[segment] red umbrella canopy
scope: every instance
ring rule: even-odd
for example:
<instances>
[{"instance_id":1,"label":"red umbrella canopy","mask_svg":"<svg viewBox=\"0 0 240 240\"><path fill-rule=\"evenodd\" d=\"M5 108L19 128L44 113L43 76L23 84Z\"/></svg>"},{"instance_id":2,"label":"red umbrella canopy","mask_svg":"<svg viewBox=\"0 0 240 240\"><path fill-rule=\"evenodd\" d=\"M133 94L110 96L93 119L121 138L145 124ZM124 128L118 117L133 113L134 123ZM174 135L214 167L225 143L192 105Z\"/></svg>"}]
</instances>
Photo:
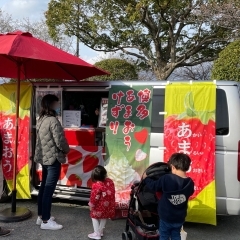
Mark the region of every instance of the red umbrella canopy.
<instances>
[{"instance_id":1,"label":"red umbrella canopy","mask_svg":"<svg viewBox=\"0 0 240 240\"><path fill-rule=\"evenodd\" d=\"M18 67L21 66L20 79L43 78L73 80L79 80L98 75L104 75L108 73L86 62L79 58L61 50L45 42L34 37L30 33L18 31L0 35L0 77L18 78Z\"/></svg>"}]
</instances>

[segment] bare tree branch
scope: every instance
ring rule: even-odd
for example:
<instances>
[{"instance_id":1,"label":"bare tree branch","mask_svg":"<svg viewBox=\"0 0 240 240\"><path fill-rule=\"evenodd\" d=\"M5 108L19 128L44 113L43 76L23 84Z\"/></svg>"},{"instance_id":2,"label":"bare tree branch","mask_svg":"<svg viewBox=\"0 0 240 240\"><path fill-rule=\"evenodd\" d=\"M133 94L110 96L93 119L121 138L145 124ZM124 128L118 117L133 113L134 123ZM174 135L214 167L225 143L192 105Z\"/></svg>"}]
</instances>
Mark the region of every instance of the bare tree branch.
<instances>
[{"instance_id":1,"label":"bare tree branch","mask_svg":"<svg viewBox=\"0 0 240 240\"><path fill-rule=\"evenodd\" d=\"M5 12L3 12L0 8L0 31L1 33L5 33L10 32L14 30L14 25L16 25L16 22L11 18L13 17Z\"/></svg>"},{"instance_id":2,"label":"bare tree branch","mask_svg":"<svg viewBox=\"0 0 240 240\"><path fill-rule=\"evenodd\" d=\"M183 66L189 67L193 66L200 65L205 62L211 62L217 59L215 58L217 57L211 57L207 58L201 58L194 60L193 61L188 63L189 62L185 62L183 63L178 65L178 67L185 67Z\"/></svg>"},{"instance_id":3,"label":"bare tree branch","mask_svg":"<svg viewBox=\"0 0 240 240\"><path fill-rule=\"evenodd\" d=\"M200 6L196 13L197 19L200 21L208 22L209 24L223 27L229 29L239 31L240 29L240 2L235 0L230 0L226 1L221 1L217 2L213 1L207 4L203 5Z\"/></svg>"},{"instance_id":4,"label":"bare tree branch","mask_svg":"<svg viewBox=\"0 0 240 240\"><path fill-rule=\"evenodd\" d=\"M179 68L174 71L170 77L171 80L209 80L210 78L212 67L213 66L212 62L208 62L206 63L202 63L198 65L189 67L188 66L186 67Z\"/></svg>"}]
</instances>

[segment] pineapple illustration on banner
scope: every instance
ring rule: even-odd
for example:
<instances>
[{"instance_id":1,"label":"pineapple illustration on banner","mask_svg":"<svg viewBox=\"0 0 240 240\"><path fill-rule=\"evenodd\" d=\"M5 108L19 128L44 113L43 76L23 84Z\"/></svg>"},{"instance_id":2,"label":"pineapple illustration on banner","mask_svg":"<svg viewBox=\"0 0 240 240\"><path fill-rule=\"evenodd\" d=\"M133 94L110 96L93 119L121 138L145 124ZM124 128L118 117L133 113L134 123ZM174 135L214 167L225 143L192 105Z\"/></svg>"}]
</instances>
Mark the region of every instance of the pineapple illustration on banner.
<instances>
[{"instance_id":1,"label":"pineapple illustration on banner","mask_svg":"<svg viewBox=\"0 0 240 240\"><path fill-rule=\"evenodd\" d=\"M117 210L117 217L124 217L121 209L127 208L130 195L131 186L135 180L140 180L142 174L149 164L150 138L152 107L152 94L153 90L151 86L135 86L131 87L127 86L113 86L110 90L108 104L108 119L106 129L106 151L107 155L106 159L106 168L108 172L108 176L114 181L116 190L116 208L120 210L120 214Z\"/></svg>"},{"instance_id":2,"label":"pineapple illustration on banner","mask_svg":"<svg viewBox=\"0 0 240 240\"><path fill-rule=\"evenodd\" d=\"M206 223L216 225L216 207L215 184L215 121L216 99L216 84L207 82L205 83L195 83L191 84L187 83L173 83L166 86L165 101L165 112L168 114L165 116L164 129L164 144L165 148L164 159L167 162L173 153L178 152L188 154L191 158L192 161L191 166L187 174L193 179L195 186L195 191L189 202L189 207L187 221Z\"/></svg>"}]
</instances>

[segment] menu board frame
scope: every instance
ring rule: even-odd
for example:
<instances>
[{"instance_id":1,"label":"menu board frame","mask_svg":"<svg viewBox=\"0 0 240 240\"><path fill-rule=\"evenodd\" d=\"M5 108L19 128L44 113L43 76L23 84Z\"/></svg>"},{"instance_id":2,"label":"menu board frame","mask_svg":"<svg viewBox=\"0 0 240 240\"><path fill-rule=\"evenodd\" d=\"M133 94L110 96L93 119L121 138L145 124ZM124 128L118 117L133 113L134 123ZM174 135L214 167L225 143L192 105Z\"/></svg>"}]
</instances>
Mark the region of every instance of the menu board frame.
<instances>
[{"instance_id":1,"label":"menu board frame","mask_svg":"<svg viewBox=\"0 0 240 240\"><path fill-rule=\"evenodd\" d=\"M64 110L63 113L63 124L62 124L64 128L80 128L81 126L81 111L79 110ZM74 125L73 120L71 124L71 120L73 119L68 119L69 123L70 121L69 125L65 122L67 121L66 117L67 117L66 115L67 113L70 114L74 115L71 117L75 117L76 115L76 118L78 113L79 115L79 124L75 124Z\"/></svg>"},{"instance_id":2,"label":"menu board frame","mask_svg":"<svg viewBox=\"0 0 240 240\"><path fill-rule=\"evenodd\" d=\"M100 107L99 116L98 126L104 128L106 128L107 118L108 101L108 98L101 98L101 103Z\"/></svg>"}]
</instances>

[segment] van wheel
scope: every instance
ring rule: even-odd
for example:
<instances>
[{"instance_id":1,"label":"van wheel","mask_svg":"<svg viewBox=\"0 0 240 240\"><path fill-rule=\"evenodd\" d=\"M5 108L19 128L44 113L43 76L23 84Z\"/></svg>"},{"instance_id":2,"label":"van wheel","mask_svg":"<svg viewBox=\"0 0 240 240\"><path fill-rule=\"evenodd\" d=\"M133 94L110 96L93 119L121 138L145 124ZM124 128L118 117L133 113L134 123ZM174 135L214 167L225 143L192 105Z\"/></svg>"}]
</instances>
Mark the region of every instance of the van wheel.
<instances>
[{"instance_id":1,"label":"van wheel","mask_svg":"<svg viewBox=\"0 0 240 240\"><path fill-rule=\"evenodd\" d=\"M129 240L128 235L126 232L123 232L122 235L122 240Z\"/></svg>"}]
</instances>

